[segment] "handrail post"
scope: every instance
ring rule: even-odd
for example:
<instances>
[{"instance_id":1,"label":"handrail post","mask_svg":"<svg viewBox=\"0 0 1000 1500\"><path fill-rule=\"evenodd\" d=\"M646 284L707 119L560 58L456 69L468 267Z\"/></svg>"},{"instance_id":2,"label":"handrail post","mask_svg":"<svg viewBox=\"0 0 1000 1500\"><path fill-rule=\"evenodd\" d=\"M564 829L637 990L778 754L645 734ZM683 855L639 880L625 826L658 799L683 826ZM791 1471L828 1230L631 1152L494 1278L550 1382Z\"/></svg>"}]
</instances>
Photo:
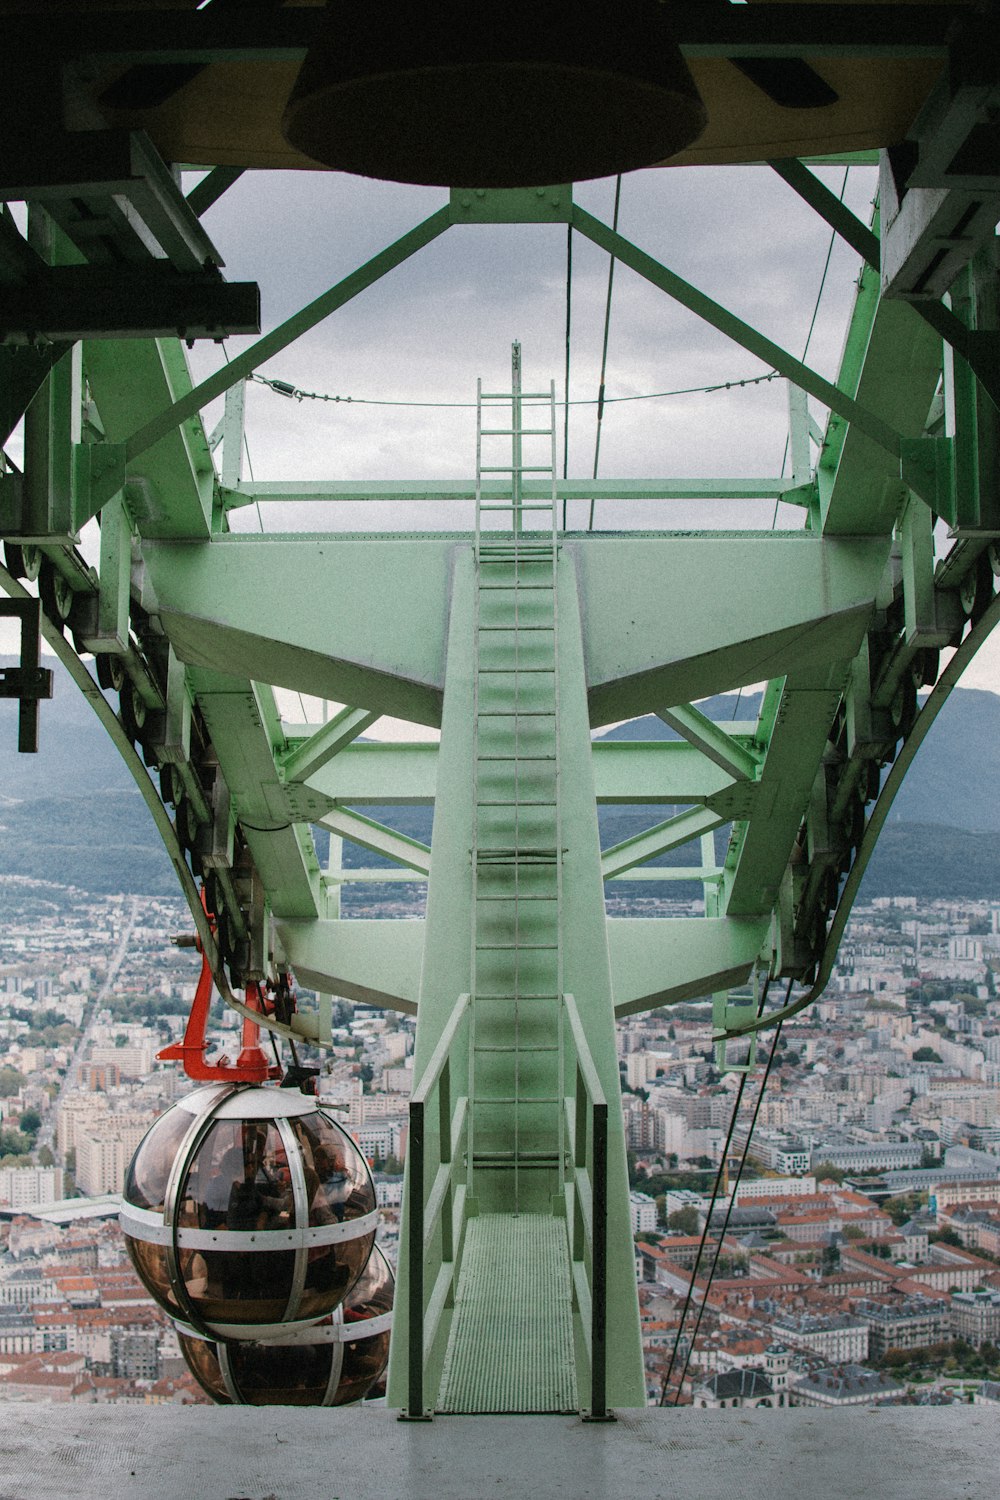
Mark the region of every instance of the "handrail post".
<instances>
[{"instance_id":1,"label":"handrail post","mask_svg":"<svg viewBox=\"0 0 1000 1500\"><path fill-rule=\"evenodd\" d=\"M606 1403L607 1352L607 1202L608 1104L595 1102L592 1107L593 1134L592 1143L593 1176L592 1195L593 1211L592 1276L591 1399L590 1420L603 1421L609 1418Z\"/></svg>"},{"instance_id":2,"label":"handrail post","mask_svg":"<svg viewBox=\"0 0 1000 1500\"><path fill-rule=\"evenodd\" d=\"M452 1153L451 1062L449 1057L442 1069L438 1086L439 1102L439 1135L440 1141L439 1160L442 1165L452 1165ZM453 1190L450 1185L444 1197L441 1213L441 1238L442 1260L447 1263L454 1260L452 1211Z\"/></svg>"},{"instance_id":3,"label":"handrail post","mask_svg":"<svg viewBox=\"0 0 1000 1500\"><path fill-rule=\"evenodd\" d=\"M467 993L460 996L411 1095L409 1117L407 1197L408 1331L408 1404L400 1419L429 1421L432 1417L425 1404L425 1241L427 1212L426 1109L436 1088L439 1129L438 1166L452 1165L451 1072L451 1050L471 999ZM454 1261L454 1240L452 1229L453 1195L450 1186L435 1210L432 1227L440 1214L442 1221L442 1262ZM436 1166L431 1177L438 1178Z\"/></svg>"},{"instance_id":4,"label":"handrail post","mask_svg":"<svg viewBox=\"0 0 1000 1500\"><path fill-rule=\"evenodd\" d=\"M408 1312L408 1402L405 1417L410 1420L426 1420L423 1386L424 1380L424 1162L425 1138L423 1101L411 1101L409 1111L408 1261L409 1281Z\"/></svg>"}]
</instances>

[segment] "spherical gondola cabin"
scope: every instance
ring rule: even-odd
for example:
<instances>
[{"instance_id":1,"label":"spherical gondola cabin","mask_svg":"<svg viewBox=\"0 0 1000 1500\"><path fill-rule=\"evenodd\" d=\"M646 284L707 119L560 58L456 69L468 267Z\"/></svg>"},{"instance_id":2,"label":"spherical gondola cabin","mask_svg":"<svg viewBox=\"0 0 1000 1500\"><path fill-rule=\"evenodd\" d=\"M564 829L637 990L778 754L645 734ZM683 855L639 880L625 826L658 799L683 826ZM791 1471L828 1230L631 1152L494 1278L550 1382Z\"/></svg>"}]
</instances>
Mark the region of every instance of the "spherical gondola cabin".
<instances>
[{"instance_id":1,"label":"spherical gondola cabin","mask_svg":"<svg viewBox=\"0 0 1000 1500\"><path fill-rule=\"evenodd\" d=\"M191 1333L180 1332L181 1350L195 1378L211 1398L219 1404L337 1406L362 1401L383 1374L388 1358L394 1287L393 1274L382 1252L375 1246L365 1271L340 1308L320 1323L278 1339L235 1342L207 1339Z\"/></svg>"},{"instance_id":2,"label":"spherical gondola cabin","mask_svg":"<svg viewBox=\"0 0 1000 1500\"><path fill-rule=\"evenodd\" d=\"M159 1304L178 1323L205 1335L234 1340L289 1333L326 1317L340 1305L363 1272L373 1246L377 1219L374 1185L365 1160L347 1133L310 1098L294 1090L221 1084L200 1089L180 1101L157 1120L138 1147L126 1177L121 1223L129 1253L142 1281Z\"/></svg>"}]
</instances>

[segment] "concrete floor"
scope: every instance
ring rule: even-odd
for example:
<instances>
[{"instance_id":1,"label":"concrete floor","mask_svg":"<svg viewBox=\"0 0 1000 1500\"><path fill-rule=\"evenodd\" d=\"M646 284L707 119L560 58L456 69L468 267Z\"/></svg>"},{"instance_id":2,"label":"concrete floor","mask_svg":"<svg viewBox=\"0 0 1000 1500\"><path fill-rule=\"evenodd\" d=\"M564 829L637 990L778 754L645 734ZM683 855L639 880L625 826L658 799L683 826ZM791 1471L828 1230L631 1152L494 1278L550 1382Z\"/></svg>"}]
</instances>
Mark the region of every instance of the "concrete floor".
<instances>
[{"instance_id":1,"label":"concrete floor","mask_svg":"<svg viewBox=\"0 0 1000 1500\"><path fill-rule=\"evenodd\" d=\"M553 1496L576 1500L667 1500L799 1500L809 1495L838 1500L993 1500L999 1492L1000 1416L993 1406L867 1410L826 1414L808 1410L777 1412L632 1411L611 1425L589 1425L563 1417L440 1417L427 1424L403 1424L386 1408L343 1410L27 1405L4 1405L0 1425L0 1500L374 1500L547 1500Z\"/></svg>"}]
</instances>

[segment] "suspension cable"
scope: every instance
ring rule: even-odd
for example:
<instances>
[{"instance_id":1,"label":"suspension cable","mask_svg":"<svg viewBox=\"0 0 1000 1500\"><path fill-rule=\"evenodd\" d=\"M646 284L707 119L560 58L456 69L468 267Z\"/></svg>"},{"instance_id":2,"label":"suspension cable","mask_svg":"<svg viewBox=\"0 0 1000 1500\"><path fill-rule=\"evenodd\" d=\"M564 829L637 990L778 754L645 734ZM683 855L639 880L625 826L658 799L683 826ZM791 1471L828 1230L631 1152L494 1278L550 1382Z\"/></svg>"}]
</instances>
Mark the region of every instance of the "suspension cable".
<instances>
[{"instance_id":1,"label":"suspension cable","mask_svg":"<svg viewBox=\"0 0 1000 1500\"><path fill-rule=\"evenodd\" d=\"M713 1209L717 1199L725 1169L732 1136L747 1076L744 1072L739 1083L725 1143L723 1148L706 1218L692 1270L688 1288L668 1366L662 1381L659 1405L666 1406L670 1378L672 1374L684 1326L692 1300L695 1281L707 1240Z\"/></svg>"},{"instance_id":2,"label":"suspension cable","mask_svg":"<svg viewBox=\"0 0 1000 1500\"><path fill-rule=\"evenodd\" d=\"M668 1404L667 1400L669 1384L693 1295L695 1282L705 1248L722 1178L724 1173L748 1075L745 1071L741 1076L734 1102L723 1150L688 1288L668 1367L661 1385L660 1406ZM764 1074L750 1128L730 1196L724 1225L710 1270L701 1305L702 1310L713 1278L735 1198L735 1193L741 1178L774 1053L773 1047ZM771 979L770 974L765 979L757 1009L757 1018L761 1017L767 1000ZM699 1312L678 1390L682 1388L701 1318ZM787 990L790 995L792 980Z\"/></svg>"},{"instance_id":3,"label":"suspension cable","mask_svg":"<svg viewBox=\"0 0 1000 1500\"><path fill-rule=\"evenodd\" d=\"M475 409L477 403L464 401L426 401L392 398L369 398L346 395L334 395L305 390L289 382L254 373L247 377L248 380L266 387L276 394L298 401L313 400L325 403L345 405L450 410ZM777 370L773 369L761 375L731 379L710 384L620 396L604 396L603 406L633 402L666 399L692 394L710 394L756 386L780 378ZM598 405L598 397L592 398L576 398L563 403L569 407ZM525 400L523 404L524 408L545 404Z\"/></svg>"},{"instance_id":4,"label":"suspension cable","mask_svg":"<svg viewBox=\"0 0 1000 1500\"><path fill-rule=\"evenodd\" d=\"M837 238L838 230L832 229L821 277L806 338L804 344L801 359L805 361L814 331L826 283L833 250ZM843 202L849 177L850 166L846 166L839 194L839 201ZM786 435L780 472L783 477L788 456L789 436ZM774 513L770 530L775 530L779 510L780 500L776 498Z\"/></svg>"},{"instance_id":5,"label":"suspension cable","mask_svg":"<svg viewBox=\"0 0 1000 1500\"><path fill-rule=\"evenodd\" d=\"M694 1328L677 1388L674 1405L679 1404L684 1382L693 1354L702 1319L736 1199L736 1194L748 1156L759 1112L777 1049L783 1022L779 1022L775 1029L772 1046L764 1072L740 1161L730 1194L722 1227L716 1244L714 1256L697 1314ZM786 995L786 1004L790 996L793 981L790 978Z\"/></svg>"},{"instance_id":6,"label":"suspension cable","mask_svg":"<svg viewBox=\"0 0 1000 1500\"><path fill-rule=\"evenodd\" d=\"M598 393L593 478L597 478L605 401L606 371L615 264L617 259L612 254L609 259L608 278L603 332L602 355ZM618 174L616 181L612 229L615 234L618 230L622 175ZM594 523L595 499L591 498L587 530L592 532Z\"/></svg>"},{"instance_id":7,"label":"suspension cable","mask_svg":"<svg viewBox=\"0 0 1000 1500\"><path fill-rule=\"evenodd\" d=\"M564 406L563 459L563 479L568 478L569 416L569 407L571 335L572 281L572 258L573 228L571 223L567 229L566 280L565 337ZM562 529L566 531L568 499L563 498Z\"/></svg>"}]
</instances>

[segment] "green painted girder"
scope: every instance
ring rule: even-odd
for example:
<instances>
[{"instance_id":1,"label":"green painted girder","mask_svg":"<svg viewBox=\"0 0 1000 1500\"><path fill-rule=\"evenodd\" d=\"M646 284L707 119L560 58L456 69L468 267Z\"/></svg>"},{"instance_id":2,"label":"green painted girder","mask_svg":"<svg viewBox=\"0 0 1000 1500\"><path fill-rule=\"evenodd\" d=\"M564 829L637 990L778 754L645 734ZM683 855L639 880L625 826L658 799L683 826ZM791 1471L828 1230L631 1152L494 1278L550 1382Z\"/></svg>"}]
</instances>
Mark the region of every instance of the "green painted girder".
<instances>
[{"instance_id":1,"label":"green painted girder","mask_svg":"<svg viewBox=\"0 0 1000 1500\"><path fill-rule=\"evenodd\" d=\"M615 1014L618 1019L663 1005L706 996L711 991L745 983L754 962L770 936L770 915L751 918L740 917L651 919L639 918L610 918L607 923Z\"/></svg>"},{"instance_id":2,"label":"green painted girder","mask_svg":"<svg viewBox=\"0 0 1000 1500\"><path fill-rule=\"evenodd\" d=\"M451 547L445 540L348 540L327 536L268 538L226 536L199 550L154 542L145 548L154 603L181 658L223 670L237 662L253 678L397 713L403 699L416 722L435 722L431 706L443 668L443 608ZM704 695L742 680L738 669L723 676L714 657L740 642L746 627L737 584L752 575L759 584L765 631L745 646L747 682L821 654L833 657L858 649L858 619L870 610L885 551L874 542L825 542L803 533L741 535L663 536L658 543L620 538L569 544L588 591L586 642L592 702L628 696L636 706L613 705L608 717L621 717ZM267 614L268 636L259 629L276 576L294 578L318 607L307 616ZM620 598L634 598L634 614L617 641L612 619L620 624ZM658 641L669 630L671 649L659 671L652 670ZM696 691L677 694L663 691L679 675L688 677ZM718 597L707 598L698 580L706 575L718 580ZM340 644L339 658L325 654L332 639ZM398 602L392 612L380 607L387 594ZM668 621L662 604L665 585L671 601ZM345 692L348 680L365 691ZM641 684L619 682L641 675Z\"/></svg>"},{"instance_id":3,"label":"green painted girder","mask_svg":"<svg viewBox=\"0 0 1000 1500\"><path fill-rule=\"evenodd\" d=\"M718 692L854 656L864 638L889 546L883 539L823 540L807 533L747 533L741 536L675 536L660 544L622 539L566 544L577 563L587 608L584 630L592 724L598 725L697 700ZM747 587L752 587L753 609L748 612Z\"/></svg>"},{"instance_id":4,"label":"green painted girder","mask_svg":"<svg viewBox=\"0 0 1000 1500\"><path fill-rule=\"evenodd\" d=\"M184 537L203 541L210 535L215 477L213 462L200 417L195 414L170 428L155 446L129 466L124 493L135 524L141 535L150 538ZM171 405L191 389L192 384L183 347L177 340L88 341L84 346L84 365L108 444L122 444L139 417L154 414ZM93 496L92 508L96 510L111 494Z\"/></svg>"},{"instance_id":5,"label":"green painted girder","mask_svg":"<svg viewBox=\"0 0 1000 1500\"><path fill-rule=\"evenodd\" d=\"M921 438L942 367L942 339L906 302L879 300L879 274L867 266L863 271L841 361L837 382L892 425L904 439ZM889 535L908 492L899 461L853 424L848 425L837 413L831 413L817 470L822 528L826 535ZM919 487L910 473L912 488Z\"/></svg>"},{"instance_id":6,"label":"green painted girder","mask_svg":"<svg viewBox=\"0 0 1000 1500\"><path fill-rule=\"evenodd\" d=\"M295 920L278 918L275 925L279 943L299 982L320 991L340 995L349 999L410 1014L417 1012L426 923L421 920L376 919L347 921L336 919Z\"/></svg>"},{"instance_id":7,"label":"green painted girder","mask_svg":"<svg viewBox=\"0 0 1000 1500\"><path fill-rule=\"evenodd\" d=\"M577 230L697 316L783 375L844 419L891 455L900 457L900 434L882 415L868 407L841 386L830 382L791 354L631 243L621 235L576 205L572 222Z\"/></svg>"},{"instance_id":8,"label":"green painted girder","mask_svg":"<svg viewBox=\"0 0 1000 1500\"><path fill-rule=\"evenodd\" d=\"M739 784L696 747L683 741L642 741L605 740L593 742L593 771L597 802L612 804L666 804L709 803L718 811L727 810L729 816L742 816L741 808L749 808L753 788L747 783ZM755 725L740 722L725 731L732 744L748 753L754 737Z\"/></svg>"},{"instance_id":9,"label":"green painted girder","mask_svg":"<svg viewBox=\"0 0 1000 1500\"><path fill-rule=\"evenodd\" d=\"M888 545L883 539L821 539L806 533L744 533L574 540L563 547L576 566L588 603L584 631L592 724L610 722L856 654L869 620ZM345 539L328 535L272 538L229 535L198 549L159 541L145 545L151 600L180 659L362 707L434 725L439 721L444 662L444 613L454 545L441 539ZM315 605L308 613L288 611L277 580L291 578ZM748 639L744 586L754 580L756 629Z\"/></svg>"},{"instance_id":10,"label":"green painted girder","mask_svg":"<svg viewBox=\"0 0 1000 1500\"><path fill-rule=\"evenodd\" d=\"M635 502L639 501L769 499L781 497L783 503L808 504L807 490L791 477L708 477L555 479L555 492L558 500ZM284 504L325 503L407 503L415 501L437 504L475 503L475 480L327 481L245 482L234 488L220 487L220 499L226 511L261 502ZM519 489L524 500L550 500L553 484L524 479ZM484 480L480 488L484 500L510 498L511 484L495 480Z\"/></svg>"},{"instance_id":11,"label":"green painted girder","mask_svg":"<svg viewBox=\"0 0 1000 1500\"><path fill-rule=\"evenodd\" d=\"M286 783L302 783L312 777L376 722L379 716L375 713L347 706L301 742L285 751L279 763Z\"/></svg>"},{"instance_id":12,"label":"green painted girder","mask_svg":"<svg viewBox=\"0 0 1000 1500\"><path fill-rule=\"evenodd\" d=\"M602 877L609 879L683 845L704 834L713 832L727 821L726 817L706 808L693 807L649 829L605 850L601 856Z\"/></svg>"},{"instance_id":13,"label":"green painted girder","mask_svg":"<svg viewBox=\"0 0 1000 1500\"><path fill-rule=\"evenodd\" d=\"M414 1067L417 1078L426 1067L471 972L470 934L474 923L472 873L469 859L473 817L472 696L474 578L472 553L463 548L456 554L438 782L447 791L436 807ZM604 1093L614 1099L619 1088L597 819L576 573L568 556L559 563L560 780L561 842L565 846L562 880L563 985L575 995ZM611 1110L609 1120L608 1298L609 1400L617 1406L641 1405L644 1399L634 1263L627 1205L628 1184L621 1113ZM389 1382L389 1402L403 1405L407 1386L407 1309L409 1270L404 1214ZM435 1391L450 1327L451 1310L444 1309L438 1341L426 1352L426 1390ZM452 1096L466 1093L465 1062L458 1051L452 1056ZM555 1009L542 1007L532 1025L540 1028L555 1022ZM523 1052L525 1067L541 1068L552 1055L540 1051L537 1060ZM426 1258L426 1275L433 1281L438 1262L432 1250ZM431 1111L427 1129L434 1131L436 1111Z\"/></svg>"},{"instance_id":14,"label":"green painted girder","mask_svg":"<svg viewBox=\"0 0 1000 1500\"><path fill-rule=\"evenodd\" d=\"M739 744L730 731L713 721L693 705L678 704L674 707L659 710L657 716L728 775L739 780L755 780L759 771L761 755Z\"/></svg>"},{"instance_id":15,"label":"green painted girder","mask_svg":"<svg viewBox=\"0 0 1000 1500\"><path fill-rule=\"evenodd\" d=\"M746 790L692 745L679 741L605 741L593 742L593 772L598 803L663 804L708 803L732 816L741 816L739 809L747 805ZM433 805L437 785L438 749L434 743L394 743L386 741L349 745L301 785L285 784L285 804L292 815L316 821L333 805ZM749 754L756 726L741 721L724 731L731 744ZM299 725L283 725L289 745L307 743Z\"/></svg>"},{"instance_id":16,"label":"green painted girder","mask_svg":"<svg viewBox=\"0 0 1000 1500\"><path fill-rule=\"evenodd\" d=\"M350 806L369 804L390 805L433 805L437 786L438 748L434 743L369 742L348 744L335 758L309 774L307 782L299 787L286 786L287 797L310 798L311 815L317 820L322 812L336 804ZM284 725L290 744L296 745L298 726Z\"/></svg>"},{"instance_id":17,"label":"green painted girder","mask_svg":"<svg viewBox=\"0 0 1000 1500\"><path fill-rule=\"evenodd\" d=\"M319 913L319 867L309 829L290 823L273 757L281 728L270 687L195 670L191 675L196 697L229 788L234 812L240 819L258 871L264 883L272 913L284 917L316 917Z\"/></svg>"},{"instance_id":18,"label":"green painted girder","mask_svg":"<svg viewBox=\"0 0 1000 1500\"><path fill-rule=\"evenodd\" d=\"M319 819L323 826L343 838L348 839L373 853L380 854L423 875L429 875L431 850L428 846L347 808L333 807Z\"/></svg>"},{"instance_id":19,"label":"green painted girder","mask_svg":"<svg viewBox=\"0 0 1000 1500\"><path fill-rule=\"evenodd\" d=\"M444 633L452 547L442 541L389 538L344 539L330 535L285 537L224 535L201 547L155 542L144 548L151 588L150 605L158 613L179 657L186 662L431 725L439 724L444 662ZM290 605L287 581L294 580L297 598L310 600L308 611Z\"/></svg>"},{"instance_id":20,"label":"green painted girder","mask_svg":"<svg viewBox=\"0 0 1000 1500\"><path fill-rule=\"evenodd\" d=\"M736 917L772 911L816 776L817 771L845 685L850 663L845 661L812 671L790 674L777 689L776 718L763 761L753 815L736 831L728 859L724 906L728 916Z\"/></svg>"},{"instance_id":21,"label":"green painted girder","mask_svg":"<svg viewBox=\"0 0 1000 1500\"><path fill-rule=\"evenodd\" d=\"M447 209L441 209L372 258L240 353L194 388L190 385L145 422L132 427L124 441L127 459L131 465L183 422L194 417L212 401L380 279L446 230L450 223Z\"/></svg>"}]
</instances>

